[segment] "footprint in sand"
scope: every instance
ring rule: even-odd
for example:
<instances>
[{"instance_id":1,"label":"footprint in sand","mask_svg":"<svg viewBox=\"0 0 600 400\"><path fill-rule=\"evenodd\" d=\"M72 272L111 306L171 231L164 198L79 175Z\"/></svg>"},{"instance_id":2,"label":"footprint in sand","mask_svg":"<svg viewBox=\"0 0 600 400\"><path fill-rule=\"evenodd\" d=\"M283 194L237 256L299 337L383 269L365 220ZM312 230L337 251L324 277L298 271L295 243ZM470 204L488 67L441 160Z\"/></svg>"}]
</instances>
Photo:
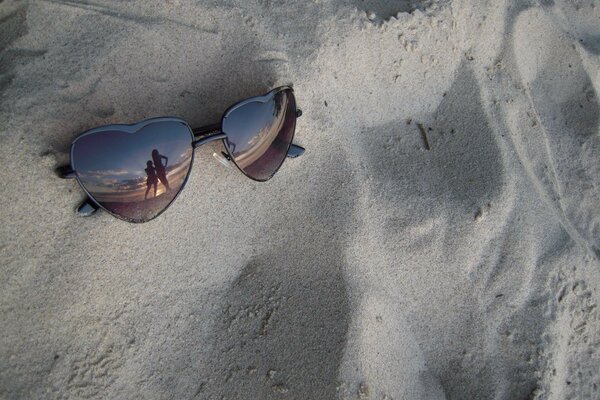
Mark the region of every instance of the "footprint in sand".
<instances>
[{"instance_id":1,"label":"footprint in sand","mask_svg":"<svg viewBox=\"0 0 600 400\"><path fill-rule=\"evenodd\" d=\"M532 9L521 14L515 23L514 34L514 51L520 75L538 117L543 139L536 144L540 147L533 153L544 166L549 179L543 184L549 196L555 199L563 216L577 233L574 239L590 249L600 258L600 217L597 212L600 201L600 163L598 156L600 149L600 107L598 101L598 90L600 82L591 79L587 68L591 62L590 53L595 46L583 39L574 41L567 32L562 31L557 23L566 17L557 17L554 12L558 6L541 9Z\"/></svg>"}]
</instances>

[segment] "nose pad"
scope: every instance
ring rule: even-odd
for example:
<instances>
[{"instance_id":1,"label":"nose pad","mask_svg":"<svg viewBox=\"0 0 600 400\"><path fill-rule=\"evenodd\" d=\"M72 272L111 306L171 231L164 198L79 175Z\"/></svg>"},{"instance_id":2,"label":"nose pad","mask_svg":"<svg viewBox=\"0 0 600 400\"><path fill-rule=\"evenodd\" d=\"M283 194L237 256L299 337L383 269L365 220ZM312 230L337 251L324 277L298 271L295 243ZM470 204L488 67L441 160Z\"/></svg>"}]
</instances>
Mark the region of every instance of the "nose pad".
<instances>
[{"instance_id":1,"label":"nose pad","mask_svg":"<svg viewBox=\"0 0 600 400\"><path fill-rule=\"evenodd\" d=\"M220 153L214 152L213 157L223 165L226 167L231 169L232 167L231 159L229 155L223 152Z\"/></svg>"}]
</instances>

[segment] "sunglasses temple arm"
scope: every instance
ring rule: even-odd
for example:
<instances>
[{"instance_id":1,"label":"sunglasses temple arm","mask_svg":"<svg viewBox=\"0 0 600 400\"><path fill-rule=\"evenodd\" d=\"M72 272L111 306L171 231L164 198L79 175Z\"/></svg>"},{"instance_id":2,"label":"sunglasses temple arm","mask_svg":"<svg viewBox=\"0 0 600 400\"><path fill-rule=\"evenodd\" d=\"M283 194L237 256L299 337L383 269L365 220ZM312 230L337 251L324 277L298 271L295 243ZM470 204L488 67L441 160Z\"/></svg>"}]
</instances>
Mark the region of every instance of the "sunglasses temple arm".
<instances>
[{"instance_id":1,"label":"sunglasses temple arm","mask_svg":"<svg viewBox=\"0 0 600 400\"><path fill-rule=\"evenodd\" d=\"M305 152L305 148L302 147L298 145L292 143L288 151L287 156L289 158L296 158L300 156Z\"/></svg>"},{"instance_id":2,"label":"sunglasses temple arm","mask_svg":"<svg viewBox=\"0 0 600 400\"><path fill-rule=\"evenodd\" d=\"M77 207L76 212L79 216L81 216L85 217L90 216L96 212L99 208L99 206L88 197Z\"/></svg>"},{"instance_id":3,"label":"sunglasses temple arm","mask_svg":"<svg viewBox=\"0 0 600 400\"><path fill-rule=\"evenodd\" d=\"M62 179L75 179L76 176L74 171L69 164L64 166L58 167L55 171L58 176Z\"/></svg>"}]
</instances>

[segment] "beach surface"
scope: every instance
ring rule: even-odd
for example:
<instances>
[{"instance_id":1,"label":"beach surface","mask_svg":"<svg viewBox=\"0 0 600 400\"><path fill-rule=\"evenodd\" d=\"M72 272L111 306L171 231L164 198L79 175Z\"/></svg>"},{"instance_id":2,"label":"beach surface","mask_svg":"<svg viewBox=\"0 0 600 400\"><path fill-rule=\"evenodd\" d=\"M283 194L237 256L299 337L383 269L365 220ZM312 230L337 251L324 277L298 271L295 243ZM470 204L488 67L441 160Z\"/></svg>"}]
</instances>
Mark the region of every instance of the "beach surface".
<instances>
[{"instance_id":1,"label":"beach surface","mask_svg":"<svg viewBox=\"0 0 600 400\"><path fill-rule=\"evenodd\" d=\"M130 1L0 0L0 355L0 399L529 399L600 399L600 3L595 0L397 0L284 0ZM274 179L262 184L218 163L211 155L223 149L220 142L199 147L186 189L163 215L146 224L129 224L101 211L86 219L73 212L85 196L75 181L58 179L54 169L69 162L69 145L80 132L103 124L130 123L156 116L180 116L194 126L214 124L231 103L292 83L303 115L298 121L295 142L307 149L303 157L287 160Z\"/></svg>"}]
</instances>

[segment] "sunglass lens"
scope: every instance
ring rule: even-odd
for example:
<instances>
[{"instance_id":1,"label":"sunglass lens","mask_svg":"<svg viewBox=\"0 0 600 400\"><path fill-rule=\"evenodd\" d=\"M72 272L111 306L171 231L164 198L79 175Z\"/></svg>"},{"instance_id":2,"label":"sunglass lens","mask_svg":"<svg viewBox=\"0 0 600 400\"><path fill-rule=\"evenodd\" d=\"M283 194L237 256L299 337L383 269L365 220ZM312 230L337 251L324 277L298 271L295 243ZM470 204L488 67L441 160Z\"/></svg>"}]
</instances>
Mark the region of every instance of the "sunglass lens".
<instances>
[{"instance_id":1,"label":"sunglass lens","mask_svg":"<svg viewBox=\"0 0 600 400\"><path fill-rule=\"evenodd\" d=\"M267 101L262 100L252 101L233 108L223 119L222 130L227 136L225 140L227 149L237 165L246 175L256 180L263 181L270 179L284 162L294 135L296 119L296 104L292 89L285 89L270 94Z\"/></svg>"},{"instance_id":2,"label":"sunglass lens","mask_svg":"<svg viewBox=\"0 0 600 400\"><path fill-rule=\"evenodd\" d=\"M134 222L144 222L156 217L173 201L183 186L189 173L193 157L192 134L188 125L182 121L162 120L147 124L133 133L120 129L98 131L82 135L72 145L72 165L81 184L96 202L112 213Z\"/></svg>"}]
</instances>

